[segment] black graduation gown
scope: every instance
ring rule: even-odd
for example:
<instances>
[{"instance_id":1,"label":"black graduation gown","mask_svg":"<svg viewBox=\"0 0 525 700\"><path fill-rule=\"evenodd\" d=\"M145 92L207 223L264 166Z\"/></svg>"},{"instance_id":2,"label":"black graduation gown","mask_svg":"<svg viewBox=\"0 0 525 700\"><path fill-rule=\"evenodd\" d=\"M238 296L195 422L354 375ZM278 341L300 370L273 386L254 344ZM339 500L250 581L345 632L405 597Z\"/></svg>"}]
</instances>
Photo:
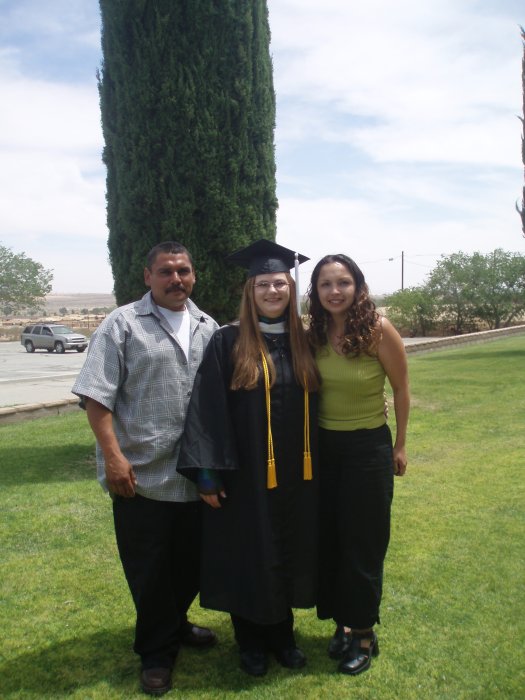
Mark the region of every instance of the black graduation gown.
<instances>
[{"instance_id":1,"label":"black graduation gown","mask_svg":"<svg viewBox=\"0 0 525 700\"><path fill-rule=\"evenodd\" d=\"M267 489L267 418L263 378L255 390L229 390L233 369L231 357L233 346L238 334L238 326L226 326L216 332L209 344L196 378L190 402L177 470L197 482L199 468L217 470L227 495L219 510L204 505L200 602L203 607L225 611L259 624L272 624L286 620L291 607L313 607L316 601L316 586L318 513L317 440L317 394L309 394L313 480L305 481L303 477L304 427L304 389L296 383L293 371L288 334L265 334L264 338L276 367L277 379L271 390L271 417L278 486L273 489Z\"/></svg>"}]
</instances>

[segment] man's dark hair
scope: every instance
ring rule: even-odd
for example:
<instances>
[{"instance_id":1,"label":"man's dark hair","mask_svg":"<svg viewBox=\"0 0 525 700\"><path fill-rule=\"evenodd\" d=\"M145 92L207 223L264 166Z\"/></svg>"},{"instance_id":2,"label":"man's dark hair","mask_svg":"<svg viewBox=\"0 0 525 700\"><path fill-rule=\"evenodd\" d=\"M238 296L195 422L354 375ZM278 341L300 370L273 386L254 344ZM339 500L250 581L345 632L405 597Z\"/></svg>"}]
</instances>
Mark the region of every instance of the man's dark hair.
<instances>
[{"instance_id":1,"label":"man's dark hair","mask_svg":"<svg viewBox=\"0 0 525 700\"><path fill-rule=\"evenodd\" d=\"M146 267L151 271L152 266L155 262L158 255L162 253L171 254L186 254L193 269L193 262L190 254L186 247L180 243L175 241L165 241L154 246L147 255L146 262Z\"/></svg>"}]
</instances>

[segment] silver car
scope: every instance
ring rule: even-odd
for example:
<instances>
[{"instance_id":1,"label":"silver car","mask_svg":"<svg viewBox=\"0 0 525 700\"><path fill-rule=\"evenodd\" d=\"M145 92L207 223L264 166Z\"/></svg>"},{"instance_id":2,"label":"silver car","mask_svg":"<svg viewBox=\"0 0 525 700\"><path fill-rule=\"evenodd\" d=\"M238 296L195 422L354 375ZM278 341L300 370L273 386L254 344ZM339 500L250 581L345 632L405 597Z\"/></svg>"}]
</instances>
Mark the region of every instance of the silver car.
<instances>
[{"instance_id":1,"label":"silver car","mask_svg":"<svg viewBox=\"0 0 525 700\"><path fill-rule=\"evenodd\" d=\"M58 353L63 353L67 350L75 350L78 352L84 352L88 344L88 340L84 335L77 333L68 327L60 324L37 324L32 326L27 326L21 334L21 343L25 348L28 353L33 353L37 349L44 349L51 353L54 351Z\"/></svg>"}]
</instances>

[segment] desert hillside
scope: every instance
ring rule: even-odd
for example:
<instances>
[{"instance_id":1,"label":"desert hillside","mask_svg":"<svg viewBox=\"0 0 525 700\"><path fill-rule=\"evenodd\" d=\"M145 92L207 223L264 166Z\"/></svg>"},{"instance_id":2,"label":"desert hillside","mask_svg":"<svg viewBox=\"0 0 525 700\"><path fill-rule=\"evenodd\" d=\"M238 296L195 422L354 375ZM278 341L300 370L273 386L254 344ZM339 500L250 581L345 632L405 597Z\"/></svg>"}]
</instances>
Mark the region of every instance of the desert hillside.
<instances>
[{"instance_id":1,"label":"desert hillside","mask_svg":"<svg viewBox=\"0 0 525 700\"><path fill-rule=\"evenodd\" d=\"M62 308L78 311L85 308L90 310L94 308L114 308L116 304L113 294L90 293L82 294L48 294L45 304L47 313L53 313Z\"/></svg>"}]
</instances>

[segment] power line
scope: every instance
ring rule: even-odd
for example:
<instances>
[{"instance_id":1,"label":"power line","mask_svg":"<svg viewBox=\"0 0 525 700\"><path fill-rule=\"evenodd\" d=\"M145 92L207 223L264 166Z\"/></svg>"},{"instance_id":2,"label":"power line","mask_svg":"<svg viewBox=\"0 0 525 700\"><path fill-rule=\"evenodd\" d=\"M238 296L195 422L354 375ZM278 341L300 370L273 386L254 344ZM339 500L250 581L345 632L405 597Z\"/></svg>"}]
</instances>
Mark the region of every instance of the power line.
<instances>
[{"instance_id":1,"label":"power line","mask_svg":"<svg viewBox=\"0 0 525 700\"><path fill-rule=\"evenodd\" d=\"M433 266L426 264L419 263L408 260L405 256L405 263L409 262L412 265L419 266L428 269L432 269Z\"/></svg>"},{"instance_id":2,"label":"power line","mask_svg":"<svg viewBox=\"0 0 525 700\"><path fill-rule=\"evenodd\" d=\"M385 258L376 260L370 261L363 261L359 264L370 264L384 262L390 261L394 259L395 258Z\"/></svg>"}]
</instances>

